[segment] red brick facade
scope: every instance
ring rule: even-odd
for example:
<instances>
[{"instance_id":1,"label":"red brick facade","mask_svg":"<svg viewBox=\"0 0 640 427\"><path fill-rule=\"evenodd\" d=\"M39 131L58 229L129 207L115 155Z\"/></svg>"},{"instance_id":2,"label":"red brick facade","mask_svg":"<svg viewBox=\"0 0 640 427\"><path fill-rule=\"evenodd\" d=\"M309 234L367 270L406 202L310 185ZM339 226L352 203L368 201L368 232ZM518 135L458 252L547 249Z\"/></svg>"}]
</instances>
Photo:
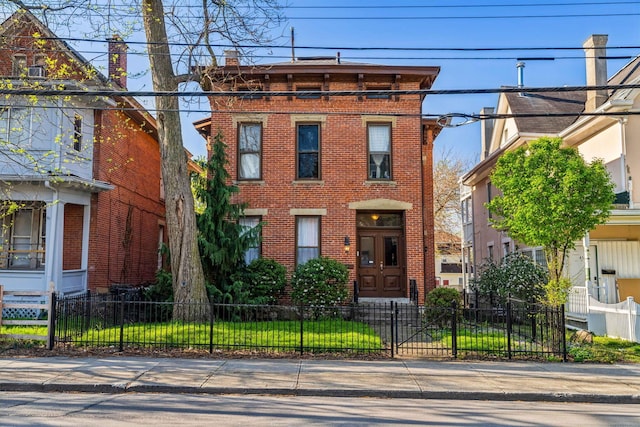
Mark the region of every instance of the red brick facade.
<instances>
[{"instance_id":1,"label":"red brick facade","mask_svg":"<svg viewBox=\"0 0 640 427\"><path fill-rule=\"evenodd\" d=\"M229 172L241 190L236 200L248 203L247 215L259 215L264 222L261 251L263 257L272 258L285 265L290 272L296 267L296 216L320 216L320 254L344 262L350 269L350 282L357 280L361 261L357 213L396 213L402 216L401 254L404 260L401 296L409 297L409 280L417 280L420 302L427 291L435 286L433 247L432 152L434 133L421 116L423 96L416 94L381 96L352 95L346 96L324 94L307 99L294 96L256 96L241 98L211 98L213 117L196 125L213 135L221 130L228 146ZM413 90L429 88L438 73L437 67L387 67L356 64L340 64L327 61L301 61L294 64L278 64L262 69L230 66L211 75L215 89L227 91L253 89L276 91L320 90L327 91L385 90ZM262 123L261 177L254 180L238 179L238 126L244 123ZM319 177L311 180L297 178L297 124L319 124ZM385 124L391 127L391 166L389 179L371 179L369 175L368 125ZM344 249L345 238L349 239L351 246L347 254ZM234 81L233 77L239 72L242 77Z\"/></svg>"}]
</instances>

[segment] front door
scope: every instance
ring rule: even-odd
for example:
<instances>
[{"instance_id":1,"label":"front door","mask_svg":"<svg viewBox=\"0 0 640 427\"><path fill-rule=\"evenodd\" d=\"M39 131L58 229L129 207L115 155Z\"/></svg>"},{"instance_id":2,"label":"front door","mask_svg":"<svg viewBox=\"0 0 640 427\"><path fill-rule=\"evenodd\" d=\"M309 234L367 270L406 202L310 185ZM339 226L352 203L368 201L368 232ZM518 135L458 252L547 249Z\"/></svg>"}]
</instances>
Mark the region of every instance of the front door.
<instances>
[{"instance_id":1,"label":"front door","mask_svg":"<svg viewBox=\"0 0 640 427\"><path fill-rule=\"evenodd\" d=\"M372 297L391 298L406 297L404 273L403 234L401 230L358 230L358 278L360 297Z\"/></svg>"}]
</instances>

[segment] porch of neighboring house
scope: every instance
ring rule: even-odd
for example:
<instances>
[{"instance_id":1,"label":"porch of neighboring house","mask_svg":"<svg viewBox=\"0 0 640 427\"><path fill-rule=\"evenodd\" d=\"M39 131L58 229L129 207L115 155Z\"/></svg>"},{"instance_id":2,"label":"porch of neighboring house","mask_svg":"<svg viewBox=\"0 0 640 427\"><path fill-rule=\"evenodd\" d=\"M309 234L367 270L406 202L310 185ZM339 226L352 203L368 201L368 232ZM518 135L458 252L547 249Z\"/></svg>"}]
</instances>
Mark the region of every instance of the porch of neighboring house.
<instances>
[{"instance_id":1,"label":"porch of neighboring house","mask_svg":"<svg viewBox=\"0 0 640 427\"><path fill-rule=\"evenodd\" d=\"M600 226L589 233L588 252L585 251L584 241L570 256L568 270L574 286L566 306L567 325L589 330L599 335L605 335L640 342L640 322L638 318L640 297L640 223L637 212L627 211L618 212L614 211L608 223ZM585 277L585 270L589 272L588 281Z\"/></svg>"},{"instance_id":2,"label":"porch of neighboring house","mask_svg":"<svg viewBox=\"0 0 640 427\"><path fill-rule=\"evenodd\" d=\"M10 191L13 200L3 202L4 206L0 216L2 223L2 243L0 247L0 283L9 291L46 291L53 283L54 291L64 295L80 293L87 289L87 273L91 192L77 191L86 188L75 188L79 183L52 183L47 181L34 184L19 183L13 186Z\"/></svg>"}]
</instances>

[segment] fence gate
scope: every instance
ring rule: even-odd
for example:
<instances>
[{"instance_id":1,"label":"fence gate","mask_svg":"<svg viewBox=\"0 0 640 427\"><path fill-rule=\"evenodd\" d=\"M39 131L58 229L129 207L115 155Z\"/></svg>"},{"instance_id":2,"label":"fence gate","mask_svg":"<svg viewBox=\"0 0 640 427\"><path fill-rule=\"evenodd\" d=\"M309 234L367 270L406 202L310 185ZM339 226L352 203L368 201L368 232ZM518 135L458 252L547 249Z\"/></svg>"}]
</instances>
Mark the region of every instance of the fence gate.
<instances>
[{"instance_id":1,"label":"fence gate","mask_svg":"<svg viewBox=\"0 0 640 427\"><path fill-rule=\"evenodd\" d=\"M51 283L48 291L9 291L5 290L3 285L0 285L0 327L13 325L22 326L31 326L36 325L47 326L47 335L20 334L0 334L0 338L8 338L26 340L33 340L46 341L48 350L53 348L54 332L52 327L54 319L54 284ZM45 320L39 319L42 310L46 310L47 316ZM3 312L12 314L11 318L3 319ZM6 296L14 298L7 300Z\"/></svg>"}]
</instances>

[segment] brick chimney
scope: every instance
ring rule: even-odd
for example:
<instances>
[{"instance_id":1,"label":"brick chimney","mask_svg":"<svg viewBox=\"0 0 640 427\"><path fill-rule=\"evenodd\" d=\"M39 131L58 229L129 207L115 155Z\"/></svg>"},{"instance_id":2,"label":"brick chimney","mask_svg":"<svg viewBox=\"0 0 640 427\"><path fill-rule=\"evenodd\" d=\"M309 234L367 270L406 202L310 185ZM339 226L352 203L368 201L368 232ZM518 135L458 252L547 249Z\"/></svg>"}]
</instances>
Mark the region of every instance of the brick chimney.
<instances>
[{"instance_id":1,"label":"brick chimney","mask_svg":"<svg viewBox=\"0 0 640 427\"><path fill-rule=\"evenodd\" d=\"M125 90L127 86L127 50L128 48L126 44L118 35L115 35L111 38L107 39L108 43L108 78L111 82L115 83Z\"/></svg>"},{"instance_id":2,"label":"brick chimney","mask_svg":"<svg viewBox=\"0 0 640 427\"><path fill-rule=\"evenodd\" d=\"M606 85L608 81L607 73L606 52L606 46L608 39L608 35L603 35L593 34L583 44L586 60L586 84L589 86L599 86ZM601 90L587 90L587 98L585 106L585 111L590 112L594 111L606 101L608 97L608 91L605 89Z\"/></svg>"},{"instance_id":3,"label":"brick chimney","mask_svg":"<svg viewBox=\"0 0 640 427\"><path fill-rule=\"evenodd\" d=\"M239 58L238 51L236 50L225 50L224 52L225 62L225 66L228 67L230 66L237 67L240 65L239 62Z\"/></svg>"}]
</instances>

